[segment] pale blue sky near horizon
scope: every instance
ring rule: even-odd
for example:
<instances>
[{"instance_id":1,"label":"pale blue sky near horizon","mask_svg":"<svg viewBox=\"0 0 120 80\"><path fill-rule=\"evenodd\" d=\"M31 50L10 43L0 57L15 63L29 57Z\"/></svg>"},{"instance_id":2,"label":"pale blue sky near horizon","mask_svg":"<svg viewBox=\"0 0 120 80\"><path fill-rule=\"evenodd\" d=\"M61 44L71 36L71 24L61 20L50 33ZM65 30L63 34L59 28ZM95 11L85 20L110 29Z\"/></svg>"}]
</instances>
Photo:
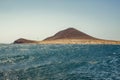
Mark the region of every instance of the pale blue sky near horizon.
<instances>
[{"instance_id":1,"label":"pale blue sky near horizon","mask_svg":"<svg viewBox=\"0 0 120 80\"><path fill-rule=\"evenodd\" d=\"M11 43L15 40L19 38L23 38L35 40L42 40L47 37L52 35L61 30L71 27L75 28L83 32L95 37L105 39L116 40L120 40L120 0L0 0L0 43Z\"/></svg>"}]
</instances>

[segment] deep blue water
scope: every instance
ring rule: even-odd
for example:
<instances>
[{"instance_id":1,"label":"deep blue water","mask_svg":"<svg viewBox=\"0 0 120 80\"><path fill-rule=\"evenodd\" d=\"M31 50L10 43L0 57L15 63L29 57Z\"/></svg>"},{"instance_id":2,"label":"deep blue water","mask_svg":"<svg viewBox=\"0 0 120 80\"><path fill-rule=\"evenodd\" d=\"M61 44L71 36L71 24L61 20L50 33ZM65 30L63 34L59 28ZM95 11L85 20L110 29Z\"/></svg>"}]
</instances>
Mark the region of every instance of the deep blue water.
<instances>
[{"instance_id":1,"label":"deep blue water","mask_svg":"<svg viewBox=\"0 0 120 80\"><path fill-rule=\"evenodd\" d=\"M24 44L0 44L0 80L120 80L120 45L52 45Z\"/></svg>"}]
</instances>

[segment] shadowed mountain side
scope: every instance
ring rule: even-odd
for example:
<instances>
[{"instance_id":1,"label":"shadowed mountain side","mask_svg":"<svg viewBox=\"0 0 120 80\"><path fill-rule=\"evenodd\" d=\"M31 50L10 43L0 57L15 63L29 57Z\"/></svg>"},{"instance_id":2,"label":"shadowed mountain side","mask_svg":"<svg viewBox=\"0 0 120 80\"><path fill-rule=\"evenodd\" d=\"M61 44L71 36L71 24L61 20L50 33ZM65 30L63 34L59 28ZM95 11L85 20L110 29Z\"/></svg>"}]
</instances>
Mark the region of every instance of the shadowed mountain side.
<instances>
[{"instance_id":1,"label":"shadowed mountain side","mask_svg":"<svg viewBox=\"0 0 120 80\"><path fill-rule=\"evenodd\" d=\"M25 39L23 38L21 38L16 40L12 43L16 44L29 43L37 43L37 41Z\"/></svg>"},{"instance_id":2,"label":"shadowed mountain side","mask_svg":"<svg viewBox=\"0 0 120 80\"><path fill-rule=\"evenodd\" d=\"M53 36L47 38L42 41L51 40L64 39L98 39L91 36L79 31L79 30L73 28L70 28L60 31Z\"/></svg>"}]
</instances>

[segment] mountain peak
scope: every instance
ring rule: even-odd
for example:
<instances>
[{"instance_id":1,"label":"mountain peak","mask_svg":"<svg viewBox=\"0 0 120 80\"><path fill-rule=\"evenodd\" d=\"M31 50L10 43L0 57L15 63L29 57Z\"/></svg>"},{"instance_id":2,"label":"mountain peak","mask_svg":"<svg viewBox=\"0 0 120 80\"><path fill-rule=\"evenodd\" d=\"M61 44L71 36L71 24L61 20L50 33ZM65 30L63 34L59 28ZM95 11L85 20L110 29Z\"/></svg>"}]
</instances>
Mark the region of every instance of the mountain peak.
<instances>
[{"instance_id":1,"label":"mountain peak","mask_svg":"<svg viewBox=\"0 0 120 80\"><path fill-rule=\"evenodd\" d=\"M74 28L70 27L71 28L68 28L62 31L66 31L71 32L75 31L77 31L75 32L80 31Z\"/></svg>"},{"instance_id":2,"label":"mountain peak","mask_svg":"<svg viewBox=\"0 0 120 80\"><path fill-rule=\"evenodd\" d=\"M54 35L45 39L46 40L50 40L63 39L97 39L84 33L74 28L67 28L67 29L60 31Z\"/></svg>"},{"instance_id":3,"label":"mountain peak","mask_svg":"<svg viewBox=\"0 0 120 80\"><path fill-rule=\"evenodd\" d=\"M68 30L78 30L72 27L65 29Z\"/></svg>"}]
</instances>

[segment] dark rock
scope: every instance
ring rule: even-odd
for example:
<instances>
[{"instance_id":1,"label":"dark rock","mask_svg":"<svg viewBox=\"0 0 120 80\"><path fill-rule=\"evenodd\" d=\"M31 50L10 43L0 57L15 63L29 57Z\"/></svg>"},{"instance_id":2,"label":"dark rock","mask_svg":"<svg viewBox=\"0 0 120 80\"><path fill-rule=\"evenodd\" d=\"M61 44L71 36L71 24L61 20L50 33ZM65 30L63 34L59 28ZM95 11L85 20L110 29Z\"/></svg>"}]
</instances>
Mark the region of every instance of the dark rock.
<instances>
[{"instance_id":1,"label":"dark rock","mask_svg":"<svg viewBox=\"0 0 120 80\"><path fill-rule=\"evenodd\" d=\"M29 39L19 38L21 39L16 39L18 40L14 41L14 44L18 44L27 43L36 43L38 41L28 40Z\"/></svg>"}]
</instances>

